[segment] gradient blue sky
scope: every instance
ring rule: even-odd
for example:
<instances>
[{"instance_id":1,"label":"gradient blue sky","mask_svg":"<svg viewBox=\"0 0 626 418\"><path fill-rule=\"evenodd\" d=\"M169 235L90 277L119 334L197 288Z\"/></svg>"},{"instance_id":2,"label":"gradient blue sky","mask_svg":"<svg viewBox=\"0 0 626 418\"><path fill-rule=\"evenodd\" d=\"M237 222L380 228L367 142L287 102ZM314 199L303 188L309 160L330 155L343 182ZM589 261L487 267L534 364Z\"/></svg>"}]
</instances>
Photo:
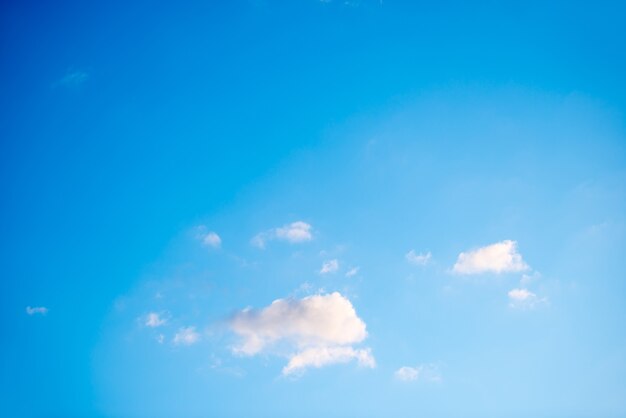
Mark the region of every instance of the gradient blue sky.
<instances>
[{"instance_id":1,"label":"gradient blue sky","mask_svg":"<svg viewBox=\"0 0 626 418\"><path fill-rule=\"evenodd\" d=\"M416 2L401 1L235 0L185 2L3 2L0 11L0 327L0 415L13 417L626 417L626 264L626 9L621 2ZM242 352L246 338L271 336L266 345ZM285 366L311 353L312 362L290 374Z\"/></svg>"}]
</instances>

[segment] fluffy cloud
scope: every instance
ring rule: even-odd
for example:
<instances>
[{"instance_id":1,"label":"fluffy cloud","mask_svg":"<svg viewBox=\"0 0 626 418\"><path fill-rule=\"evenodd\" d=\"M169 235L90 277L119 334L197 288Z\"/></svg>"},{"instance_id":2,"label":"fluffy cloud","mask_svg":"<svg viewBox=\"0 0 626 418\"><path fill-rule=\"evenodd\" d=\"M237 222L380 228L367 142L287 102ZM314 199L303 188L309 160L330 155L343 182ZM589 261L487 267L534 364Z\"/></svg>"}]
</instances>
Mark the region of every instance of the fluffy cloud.
<instances>
[{"instance_id":1,"label":"fluffy cloud","mask_svg":"<svg viewBox=\"0 0 626 418\"><path fill-rule=\"evenodd\" d=\"M251 244L259 248L265 248L267 241L274 240L274 239L279 240L286 241L290 243L300 243L312 240L312 225L302 221L297 221L292 223L260 233L251 239Z\"/></svg>"},{"instance_id":2,"label":"fluffy cloud","mask_svg":"<svg viewBox=\"0 0 626 418\"><path fill-rule=\"evenodd\" d=\"M394 374L395 378L401 381L407 382L419 380L427 382L432 382L439 383L443 380L438 367L433 364L425 364L413 367L411 366L404 366L398 369Z\"/></svg>"},{"instance_id":3,"label":"fluffy cloud","mask_svg":"<svg viewBox=\"0 0 626 418\"><path fill-rule=\"evenodd\" d=\"M368 349L355 349L351 346L362 341L367 337L366 324L358 317L354 308L350 301L339 293L309 296L302 299L279 299L261 310L246 309L233 316L229 322L230 329L243 340L234 348L234 352L245 355L254 355L268 350L273 346L279 343L287 344L290 349L289 362L282 371L285 375L311 367L321 367L329 364L346 362L355 359L361 364L371 367L375 365L374 359Z\"/></svg>"},{"instance_id":4,"label":"fluffy cloud","mask_svg":"<svg viewBox=\"0 0 626 418\"><path fill-rule=\"evenodd\" d=\"M144 324L145 326L154 328L157 327L164 325L167 321L167 319L161 317L159 313L153 312L151 312L146 315Z\"/></svg>"},{"instance_id":5,"label":"fluffy cloud","mask_svg":"<svg viewBox=\"0 0 626 418\"><path fill-rule=\"evenodd\" d=\"M511 308L522 309L532 309L539 305L547 302L547 298L540 298L534 293L526 289L522 288L515 288L508 292L509 301L509 305Z\"/></svg>"},{"instance_id":6,"label":"fluffy cloud","mask_svg":"<svg viewBox=\"0 0 626 418\"><path fill-rule=\"evenodd\" d=\"M334 273L338 271L339 267L339 263L337 259L332 259L334 260L330 260L323 263L322 267L319 272L321 274L325 274Z\"/></svg>"},{"instance_id":7,"label":"fluffy cloud","mask_svg":"<svg viewBox=\"0 0 626 418\"><path fill-rule=\"evenodd\" d=\"M432 257L432 256L431 252L416 254L415 250L410 250L405 256L406 259L409 263L422 266L428 264Z\"/></svg>"},{"instance_id":8,"label":"fluffy cloud","mask_svg":"<svg viewBox=\"0 0 626 418\"><path fill-rule=\"evenodd\" d=\"M36 314L45 315L47 314L48 310L48 308L41 306L43 307L35 307L27 306L26 309L26 313L31 316Z\"/></svg>"},{"instance_id":9,"label":"fluffy cloud","mask_svg":"<svg viewBox=\"0 0 626 418\"><path fill-rule=\"evenodd\" d=\"M174 335L173 343L176 345L191 345L199 341L201 335L197 333L194 326L189 326L191 327L186 327L180 328L178 332Z\"/></svg>"},{"instance_id":10,"label":"fluffy cloud","mask_svg":"<svg viewBox=\"0 0 626 418\"><path fill-rule=\"evenodd\" d=\"M514 272L519 272L529 269L528 265L524 262L521 255L517 251L517 245L516 241L507 240L470 251L460 253L456 262L452 269L454 273L463 274L477 274L489 272L495 273Z\"/></svg>"}]
</instances>

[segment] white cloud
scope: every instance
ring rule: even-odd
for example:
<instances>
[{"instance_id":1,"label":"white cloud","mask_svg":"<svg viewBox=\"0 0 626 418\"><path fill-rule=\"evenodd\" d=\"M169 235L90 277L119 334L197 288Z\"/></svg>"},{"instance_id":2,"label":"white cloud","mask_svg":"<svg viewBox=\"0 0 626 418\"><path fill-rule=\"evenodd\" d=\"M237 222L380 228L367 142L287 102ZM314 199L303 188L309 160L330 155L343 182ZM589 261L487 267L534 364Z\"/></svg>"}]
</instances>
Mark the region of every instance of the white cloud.
<instances>
[{"instance_id":1,"label":"white cloud","mask_svg":"<svg viewBox=\"0 0 626 418\"><path fill-rule=\"evenodd\" d=\"M274 239L279 240L286 241L290 243L300 243L310 241L312 240L312 225L302 221L297 221L292 223L260 233L251 239L251 244L261 249L265 248L267 242Z\"/></svg>"},{"instance_id":2,"label":"white cloud","mask_svg":"<svg viewBox=\"0 0 626 418\"><path fill-rule=\"evenodd\" d=\"M340 347L316 347L307 349L291 357L287 365L283 368L282 373L285 375L289 375L295 372L304 370L309 367L320 368L327 365L349 362L353 360L357 360L358 364L365 367L374 368L376 363L370 349L355 349L351 347Z\"/></svg>"},{"instance_id":3,"label":"white cloud","mask_svg":"<svg viewBox=\"0 0 626 418\"><path fill-rule=\"evenodd\" d=\"M195 238L201 241L202 245L207 247L216 248L220 248L222 242L221 238L217 233L213 231L209 231L205 225L199 225L195 227Z\"/></svg>"},{"instance_id":4,"label":"white cloud","mask_svg":"<svg viewBox=\"0 0 626 418\"><path fill-rule=\"evenodd\" d=\"M282 372L288 375L296 370L302 370L308 367L320 367L324 365L345 362L355 358L361 364L373 367L376 363L367 349L354 349L352 345L361 342L367 337L366 324L358 317L354 308L350 301L339 293L309 296L301 299L279 299L261 310L246 309L233 316L229 322L231 330L243 339L232 351L244 355L254 355L269 350L280 342L290 348L289 362Z\"/></svg>"},{"instance_id":5,"label":"white cloud","mask_svg":"<svg viewBox=\"0 0 626 418\"><path fill-rule=\"evenodd\" d=\"M513 272L520 272L528 269L529 267L523 260L521 255L517 251L517 245L516 241L507 240L470 251L460 253L456 262L452 269L454 273L463 274L476 274L490 272L494 273Z\"/></svg>"},{"instance_id":6,"label":"white cloud","mask_svg":"<svg viewBox=\"0 0 626 418\"><path fill-rule=\"evenodd\" d=\"M43 307L35 307L27 306L26 309L26 313L29 315L36 315L34 314L46 315L48 312L48 308L41 306Z\"/></svg>"},{"instance_id":7,"label":"white cloud","mask_svg":"<svg viewBox=\"0 0 626 418\"><path fill-rule=\"evenodd\" d=\"M334 260L330 260L323 263L322 267L319 272L321 274L325 274L334 273L338 271L339 267L339 263L337 259L332 259Z\"/></svg>"},{"instance_id":8,"label":"white cloud","mask_svg":"<svg viewBox=\"0 0 626 418\"><path fill-rule=\"evenodd\" d=\"M508 296L513 300L519 301L523 301L536 296L535 294L531 292L526 289L512 289L512 290L508 292Z\"/></svg>"},{"instance_id":9,"label":"white cloud","mask_svg":"<svg viewBox=\"0 0 626 418\"><path fill-rule=\"evenodd\" d=\"M167 322L167 318L162 318L160 314L155 312L151 312L146 315L144 325L153 328L158 327L163 325Z\"/></svg>"},{"instance_id":10,"label":"white cloud","mask_svg":"<svg viewBox=\"0 0 626 418\"><path fill-rule=\"evenodd\" d=\"M352 268L345 273L345 277L352 277L358 274L360 267L357 266Z\"/></svg>"},{"instance_id":11,"label":"white cloud","mask_svg":"<svg viewBox=\"0 0 626 418\"><path fill-rule=\"evenodd\" d=\"M403 366L394 373L394 375L398 380L407 381L411 381L416 380L419 374L419 370L416 368L407 366Z\"/></svg>"},{"instance_id":12,"label":"white cloud","mask_svg":"<svg viewBox=\"0 0 626 418\"><path fill-rule=\"evenodd\" d=\"M203 245L214 248L220 248L222 241L220 237L217 233L210 231L212 232L208 232L203 238L202 241Z\"/></svg>"},{"instance_id":13,"label":"white cloud","mask_svg":"<svg viewBox=\"0 0 626 418\"><path fill-rule=\"evenodd\" d=\"M413 367L411 366L404 366L398 369L394 374L395 378L401 381L407 382L420 380L421 381L439 383L443 381L439 368L433 364L424 364Z\"/></svg>"},{"instance_id":14,"label":"white cloud","mask_svg":"<svg viewBox=\"0 0 626 418\"><path fill-rule=\"evenodd\" d=\"M299 299L277 299L269 306L260 310L246 309L236 314L230 321L231 329L243 338L243 343L234 350L238 352L249 355L258 353L271 343L281 340L288 340L299 347L325 345L346 345L360 342L365 339L367 335L365 323L358 317L355 310L350 301L338 292L325 295L314 295Z\"/></svg>"},{"instance_id":15,"label":"white cloud","mask_svg":"<svg viewBox=\"0 0 626 418\"><path fill-rule=\"evenodd\" d=\"M288 241L294 243L309 241L312 239L311 229L311 225L305 222L298 221L285 226L281 228L276 228L276 237L279 239L283 239Z\"/></svg>"},{"instance_id":16,"label":"white cloud","mask_svg":"<svg viewBox=\"0 0 626 418\"><path fill-rule=\"evenodd\" d=\"M173 342L176 345L191 345L199 341L201 335L197 333L194 325L189 327L181 327L174 337Z\"/></svg>"},{"instance_id":17,"label":"white cloud","mask_svg":"<svg viewBox=\"0 0 626 418\"><path fill-rule=\"evenodd\" d=\"M509 307L516 309L532 309L539 305L547 302L547 298L540 298L534 293L526 289L522 288L516 288L508 291L509 303Z\"/></svg>"},{"instance_id":18,"label":"white cloud","mask_svg":"<svg viewBox=\"0 0 626 418\"><path fill-rule=\"evenodd\" d=\"M419 265L423 266L429 263L432 257L432 256L431 252L416 254L414 250L410 250L405 256L406 260L410 263L415 265Z\"/></svg>"},{"instance_id":19,"label":"white cloud","mask_svg":"<svg viewBox=\"0 0 626 418\"><path fill-rule=\"evenodd\" d=\"M163 344L165 340L165 338L164 334L159 334L157 338L157 342L160 344Z\"/></svg>"}]
</instances>

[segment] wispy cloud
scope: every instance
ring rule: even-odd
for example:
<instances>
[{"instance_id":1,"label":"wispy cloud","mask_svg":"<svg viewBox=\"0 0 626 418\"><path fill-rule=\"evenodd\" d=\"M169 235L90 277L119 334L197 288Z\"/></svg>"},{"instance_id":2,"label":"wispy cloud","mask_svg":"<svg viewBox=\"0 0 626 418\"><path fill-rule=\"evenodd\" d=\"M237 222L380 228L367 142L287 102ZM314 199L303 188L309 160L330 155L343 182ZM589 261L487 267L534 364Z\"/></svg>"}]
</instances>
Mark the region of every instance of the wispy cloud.
<instances>
[{"instance_id":1,"label":"wispy cloud","mask_svg":"<svg viewBox=\"0 0 626 418\"><path fill-rule=\"evenodd\" d=\"M48 308L42 306L40 307L35 307L27 306L26 308L26 312L27 314L32 316L37 314L42 315L46 315L48 312Z\"/></svg>"},{"instance_id":2,"label":"wispy cloud","mask_svg":"<svg viewBox=\"0 0 626 418\"><path fill-rule=\"evenodd\" d=\"M292 223L260 233L255 236L251 239L251 244L261 249L265 248L267 242L273 240L279 240L291 243L299 243L311 241L313 237L312 232L312 226L305 222L301 221L297 221Z\"/></svg>"},{"instance_id":3,"label":"wispy cloud","mask_svg":"<svg viewBox=\"0 0 626 418\"><path fill-rule=\"evenodd\" d=\"M345 273L345 277L352 277L358 274L360 267L357 266L350 269Z\"/></svg>"},{"instance_id":4,"label":"wispy cloud","mask_svg":"<svg viewBox=\"0 0 626 418\"><path fill-rule=\"evenodd\" d=\"M175 335L172 342L176 345L191 345L199 341L200 337L200 334L196 332L196 328L193 326L188 327L183 327L179 329L179 330Z\"/></svg>"},{"instance_id":5,"label":"wispy cloud","mask_svg":"<svg viewBox=\"0 0 626 418\"><path fill-rule=\"evenodd\" d=\"M337 259L332 259L334 260L325 261L322 266L319 272L321 274L326 274L335 273L338 271L339 267L339 263Z\"/></svg>"},{"instance_id":6,"label":"wispy cloud","mask_svg":"<svg viewBox=\"0 0 626 418\"><path fill-rule=\"evenodd\" d=\"M414 265L417 265L422 266L427 265L430 261L432 257L432 256L431 252L417 254L414 250L410 250L405 256L406 260L410 263Z\"/></svg>"},{"instance_id":7,"label":"wispy cloud","mask_svg":"<svg viewBox=\"0 0 626 418\"><path fill-rule=\"evenodd\" d=\"M509 306L514 309L533 309L539 305L547 303L547 298L540 298L534 293L524 288L516 288L508 291Z\"/></svg>"},{"instance_id":8,"label":"wispy cloud","mask_svg":"<svg viewBox=\"0 0 626 418\"><path fill-rule=\"evenodd\" d=\"M156 312L149 312L145 317L144 325L148 327L154 328L162 326L162 325L166 324L167 320L166 318L162 317L162 315Z\"/></svg>"},{"instance_id":9,"label":"wispy cloud","mask_svg":"<svg viewBox=\"0 0 626 418\"><path fill-rule=\"evenodd\" d=\"M243 340L232 349L236 353L249 356L269 351L279 343L286 344L293 351L288 355L289 361L283 370L284 376L307 368L345 362L355 359L362 365L374 368L375 360L368 349L355 349L352 345L363 341L367 336L365 323L358 317L354 308L350 301L339 293L309 296L301 299L279 299L261 310L246 309L233 316L229 322L230 329Z\"/></svg>"},{"instance_id":10,"label":"wispy cloud","mask_svg":"<svg viewBox=\"0 0 626 418\"><path fill-rule=\"evenodd\" d=\"M79 70L70 70L61 78L54 83L53 82L53 87L62 87L60 86L73 87L78 86L84 84L88 80L89 76L85 71Z\"/></svg>"},{"instance_id":11,"label":"wispy cloud","mask_svg":"<svg viewBox=\"0 0 626 418\"><path fill-rule=\"evenodd\" d=\"M460 253L452 271L458 274L502 273L511 272L518 272L527 270L529 267L523 260L521 255L517 251L517 242L510 240L503 241L470 251Z\"/></svg>"},{"instance_id":12,"label":"wispy cloud","mask_svg":"<svg viewBox=\"0 0 626 418\"><path fill-rule=\"evenodd\" d=\"M541 277L541 273L537 271L535 271L527 274L523 274L520 280L520 285L525 286L534 282L540 279Z\"/></svg>"},{"instance_id":13,"label":"wispy cloud","mask_svg":"<svg viewBox=\"0 0 626 418\"><path fill-rule=\"evenodd\" d=\"M423 364L416 366L404 366L395 371L394 376L396 379L404 382L419 381L438 383L442 383L443 379L438 366L434 364Z\"/></svg>"}]
</instances>

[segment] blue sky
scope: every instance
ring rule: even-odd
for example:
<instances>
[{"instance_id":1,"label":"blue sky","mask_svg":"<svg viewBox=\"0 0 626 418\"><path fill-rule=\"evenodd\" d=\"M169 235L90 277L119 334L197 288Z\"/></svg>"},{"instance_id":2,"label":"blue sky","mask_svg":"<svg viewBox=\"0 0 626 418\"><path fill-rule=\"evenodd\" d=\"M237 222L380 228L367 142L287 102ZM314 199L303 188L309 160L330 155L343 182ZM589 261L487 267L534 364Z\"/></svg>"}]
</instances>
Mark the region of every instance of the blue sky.
<instances>
[{"instance_id":1,"label":"blue sky","mask_svg":"<svg viewBox=\"0 0 626 418\"><path fill-rule=\"evenodd\" d=\"M617 2L449 2L270 0L160 4L152 2L5 2L1 7L0 125L1 333L0 411L10 417L382 417L626 417L626 134L626 31L624 6Z\"/></svg>"}]
</instances>

